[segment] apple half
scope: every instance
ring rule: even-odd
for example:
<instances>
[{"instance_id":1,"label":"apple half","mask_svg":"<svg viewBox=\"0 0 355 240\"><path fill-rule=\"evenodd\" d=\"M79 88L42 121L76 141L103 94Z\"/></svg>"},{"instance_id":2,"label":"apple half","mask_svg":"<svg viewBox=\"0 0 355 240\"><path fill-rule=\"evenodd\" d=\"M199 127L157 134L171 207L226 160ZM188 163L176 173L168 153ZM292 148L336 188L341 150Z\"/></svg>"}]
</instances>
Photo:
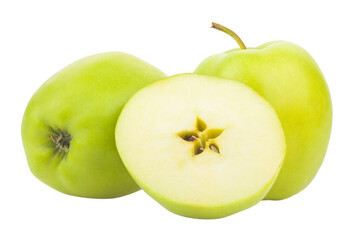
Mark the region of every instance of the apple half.
<instances>
[{"instance_id":1,"label":"apple half","mask_svg":"<svg viewBox=\"0 0 355 240\"><path fill-rule=\"evenodd\" d=\"M277 115L271 105L252 89L241 83L235 81L193 74L181 74L164 79L142 89L131 98L122 111L116 126L116 143L120 156L131 175L141 188L153 198L170 211L183 216L195 218L221 218L243 210L254 205L264 198L277 176L283 161L286 147L284 133Z\"/></svg>"}]
</instances>

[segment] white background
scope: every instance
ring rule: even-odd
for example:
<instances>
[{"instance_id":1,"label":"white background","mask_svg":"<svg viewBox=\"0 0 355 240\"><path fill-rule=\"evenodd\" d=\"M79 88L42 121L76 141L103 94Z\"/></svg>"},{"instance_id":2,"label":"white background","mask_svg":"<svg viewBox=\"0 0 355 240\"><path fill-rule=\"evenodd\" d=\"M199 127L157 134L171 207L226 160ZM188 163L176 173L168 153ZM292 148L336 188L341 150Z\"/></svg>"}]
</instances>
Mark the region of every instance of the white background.
<instances>
[{"instance_id":1,"label":"white background","mask_svg":"<svg viewBox=\"0 0 355 240\"><path fill-rule=\"evenodd\" d=\"M355 19L353 1L313 1L309 0L288 1L282 0L254 1L248 0L238 1L208 0L200 1L156 1L152 0L140 1L73 1L9 1L0 2L0 102L1 106L0 143L1 154L0 161L0 222L0 239L229 239L349 239L355 239L355 174L355 137L355 124L354 29ZM257 46L270 40L287 40L303 46L316 59L326 78L332 95L334 111L334 122L330 144L325 160L315 179L303 192L283 201L264 201L249 209L229 217L217 220L201 220L185 218L167 211L142 191L117 199L101 200L73 197L57 192L36 179L29 170L21 142L20 129L23 112L30 97L41 84L54 73L73 61L92 54L109 51L122 51L130 53L156 66L169 75L192 71L207 56L237 47L236 43L228 36L210 28L211 20L223 24L235 30L248 46Z\"/></svg>"}]
</instances>

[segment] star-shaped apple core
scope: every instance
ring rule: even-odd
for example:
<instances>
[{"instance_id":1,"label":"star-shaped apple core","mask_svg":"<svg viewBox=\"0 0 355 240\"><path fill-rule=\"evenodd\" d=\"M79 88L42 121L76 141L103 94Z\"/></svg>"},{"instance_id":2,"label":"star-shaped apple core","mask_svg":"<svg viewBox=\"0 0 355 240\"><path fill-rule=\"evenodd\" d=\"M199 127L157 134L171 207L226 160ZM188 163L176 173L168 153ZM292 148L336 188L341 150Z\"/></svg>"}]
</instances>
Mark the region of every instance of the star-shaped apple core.
<instances>
[{"instance_id":1,"label":"star-shaped apple core","mask_svg":"<svg viewBox=\"0 0 355 240\"><path fill-rule=\"evenodd\" d=\"M220 152L219 148L215 142L214 139L221 135L224 130L225 129L208 129L207 124L201 119L197 117L196 124L196 128L195 130L191 130L183 131L179 133L178 134L179 137L186 141L191 142L194 144L194 155L198 155L205 151L206 148L208 148L214 152L219 154Z\"/></svg>"}]
</instances>

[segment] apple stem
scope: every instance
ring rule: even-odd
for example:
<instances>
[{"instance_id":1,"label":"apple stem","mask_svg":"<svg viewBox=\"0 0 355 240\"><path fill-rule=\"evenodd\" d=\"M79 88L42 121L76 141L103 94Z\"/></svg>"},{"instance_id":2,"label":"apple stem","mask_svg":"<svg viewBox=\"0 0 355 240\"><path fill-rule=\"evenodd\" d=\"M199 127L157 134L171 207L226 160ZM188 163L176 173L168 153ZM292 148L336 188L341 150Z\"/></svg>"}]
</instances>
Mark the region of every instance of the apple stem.
<instances>
[{"instance_id":1,"label":"apple stem","mask_svg":"<svg viewBox=\"0 0 355 240\"><path fill-rule=\"evenodd\" d=\"M212 24L211 28L213 28L221 31L226 33L232 37L234 39L235 39L238 44L242 50L243 50L247 49L245 45L241 39L235 32L224 26L217 23L212 22Z\"/></svg>"}]
</instances>

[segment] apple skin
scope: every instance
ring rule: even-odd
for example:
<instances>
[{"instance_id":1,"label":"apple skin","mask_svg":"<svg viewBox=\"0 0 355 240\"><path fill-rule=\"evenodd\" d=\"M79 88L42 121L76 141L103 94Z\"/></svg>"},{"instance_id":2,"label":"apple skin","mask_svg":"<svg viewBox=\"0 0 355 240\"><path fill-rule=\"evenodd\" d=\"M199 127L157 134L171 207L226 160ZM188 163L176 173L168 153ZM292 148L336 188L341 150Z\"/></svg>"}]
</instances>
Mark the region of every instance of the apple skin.
<instances>
[{"instance_id":1,"label":"apple skin","mask_svg":"<svg viewBox=\"0 0 355 240\"><path fill-rule=\"evenodd\" d=\"M241 201L235 202L233 203L220 205L212 207L211 206L195 205L187 204L175 201L171 199L165 197L158 193L153 191L135 176L133 172L130 173L140 187L150 196L168 210L178 215L191 218L202 219L216 219L223 218L247 209L257 204L266 195L264 194L268 192L277 176L278 171L269 183L267 183L264 188L257 193L251 196L245 198Z\"/></svg>"},{"instance_id":2,"label":"apple skin","mask_svg":"<svg viewBox=\"0 0 355 240\"><path fill-rule=\"evenodd\" d=\"M250 86L270 102L277 112L285 132L287 147L284 163L274 184L265 199L278 200L287 198L301 191L312 181L321 165L325 156L331 132L332 118L332 107L330 95L326 82L318 66L312 57L303 49L297 45L284 41L274 41L262 45L256 48L240 49L235 49L219 54L208 57L196 68L195 73L236 80Z\"/></svg>"},{"instance_id":3,"label":"apple skin","mask_svg":"<svg viewBox=\"0 0 355 240\"><path fill-rule=\"evenodd\" d=\"M125 168L120 158L115 145L115 126L119 115L127 100L139 89L157 80L166 77L164 73L147 63L129 54L117 52L110 52L87 57L73 63L57 73L44 83L35 93L28 104L22 122L22 140L30 169L35 176L46 184L63 193L76 196L94 198L112 198L130 194L140 189L131 177ZM59 152L50 136L60 131L69 133L72 139L67 153Z\"/></svg>"}]
</instances>

